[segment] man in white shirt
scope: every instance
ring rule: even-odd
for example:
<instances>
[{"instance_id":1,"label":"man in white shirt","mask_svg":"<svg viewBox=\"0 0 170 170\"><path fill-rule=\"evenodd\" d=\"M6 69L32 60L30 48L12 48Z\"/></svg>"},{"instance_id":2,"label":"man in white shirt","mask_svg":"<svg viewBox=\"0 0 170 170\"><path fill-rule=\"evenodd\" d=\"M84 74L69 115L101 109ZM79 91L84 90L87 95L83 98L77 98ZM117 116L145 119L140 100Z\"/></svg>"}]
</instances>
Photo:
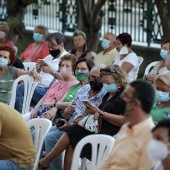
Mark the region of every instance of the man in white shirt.
<instances>
[{"instance_id":1,"label":"man in white shirt","mask_svg":"<svg viewBox=\"0 0 170 170\"><path fill-rule=\"evenodd\" d=\"M43 59L44 61L44 63L39 61L37 62L36 67L37 72L39 72L42 80L37 86L35 89L31 102L31 106L35 106L44 95L47 91L52 83L57 79L54 78L61 79L61 77L59 73L58 74L59 68L59 66L58 65L60 61L61 57L69 53L65 50L64 46L65 44L65 39L63 35L62 34L57 32L58 33L52 33L47 35L46 40L48 47L49 47L50 55L49 55ZM22 108L24 96L24 87L23 83L18 86L16 94L16 98L15 109L21 113L22 112Z\"/></svg>"}]
</instances>

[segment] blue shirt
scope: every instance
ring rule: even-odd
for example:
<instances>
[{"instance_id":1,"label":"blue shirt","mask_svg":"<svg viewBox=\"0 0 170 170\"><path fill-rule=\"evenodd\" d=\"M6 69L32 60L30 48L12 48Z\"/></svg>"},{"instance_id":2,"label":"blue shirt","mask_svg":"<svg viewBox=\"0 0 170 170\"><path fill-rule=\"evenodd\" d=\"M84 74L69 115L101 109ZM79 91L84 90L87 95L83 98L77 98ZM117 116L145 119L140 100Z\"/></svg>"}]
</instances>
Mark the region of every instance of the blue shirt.
<instances>
[{"instance_id":1,"label":"blue shirt","mask_svg":"<svg viewBox=\"0 0 170 170\"><path fill-rule=\"evenodd\" d=\"M85 85L78 90L75 97L72 101L72 104L75 105L76 105L75 111L72 115L69 120L69 121L71 124L73 120L76 115L80 114L85 111L85 106L82 101L84 100L88 100L91 103L96 104L94 105L98 106L102 100L103 97L106 93L107 92L103 89L96 95L90 98L89 99L90 93L91 88L89 84L88 84L86 85Z\"/></svg>"}]
</instances>

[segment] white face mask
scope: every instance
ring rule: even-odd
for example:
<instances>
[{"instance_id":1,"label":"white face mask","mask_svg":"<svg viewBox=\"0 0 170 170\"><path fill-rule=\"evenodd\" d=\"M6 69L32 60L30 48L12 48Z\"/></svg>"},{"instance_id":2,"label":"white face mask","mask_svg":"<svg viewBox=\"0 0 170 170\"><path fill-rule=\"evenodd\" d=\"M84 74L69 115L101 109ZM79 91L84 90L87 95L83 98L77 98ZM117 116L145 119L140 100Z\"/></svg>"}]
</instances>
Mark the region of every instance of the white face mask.
<instances>
[{"instance_id":1,"label":"white face mask","mask_svg":"<svg viewBox=\"0 0 170 170\"><path fill-rule=\"evenodd\" d=\"M148 144L147 151L150 158L150 159L157 160L162 160L166 158L170 152L168 149L168 145L170 145L170 143L166 144L165 144L162 142L155 139L151 139L150 143Z\"/></svg>"},{"instance_id":2,"label":"white face mask","mask_svg":"<svg viewBox=\"0 0 170 170\"><path fill-rule=\"evenodd\" d=\"M121 55L128 54L128 48L125 46L123 46L120 50L119 54Z\"/></svg>"}]
</instances>

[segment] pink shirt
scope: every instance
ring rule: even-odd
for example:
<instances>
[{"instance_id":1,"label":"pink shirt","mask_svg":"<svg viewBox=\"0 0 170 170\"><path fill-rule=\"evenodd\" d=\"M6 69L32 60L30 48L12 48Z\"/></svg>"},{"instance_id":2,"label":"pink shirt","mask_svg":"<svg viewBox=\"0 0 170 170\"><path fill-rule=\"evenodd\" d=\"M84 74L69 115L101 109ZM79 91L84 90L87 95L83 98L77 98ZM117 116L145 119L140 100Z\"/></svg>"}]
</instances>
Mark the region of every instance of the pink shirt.
<instances>
[{"instance_id":1,"label":"pink shirt","mask_svg":"<svg viewBox=\"0 0 170 170\"><path fill-rule=\"evenodd\" d=\"M42 44L38 46L37 47L37 48L33 50L31 49L34 43L31 43L25 50L22 54L21 56L21 60L23 61L26 60L30 60L36 56L36 57L33 61L33 62L37 62L39 60L37 59L42 59L46 57L48 54L49 56L49 49L46 43ZM38 52L38 56L37 54Z\"/></svg>"},{"instance_id":2,"label":"pink shirt","mask_svg":"<svg viewBox=\"0 0 170 170\"><path fill-rule=\"evenodd\" d=\"M58 101L62 99L65 94L66 94L69 89L69 88L78 83L79 82L75 79L76 80L73 80L67 83L61 87L60 85L62 82L62 80L58 81L53 83L49 90L48 90L44 96L43 104L51 102L54 102L56 98L57 102Z\"/></svg>"}]
</instances>

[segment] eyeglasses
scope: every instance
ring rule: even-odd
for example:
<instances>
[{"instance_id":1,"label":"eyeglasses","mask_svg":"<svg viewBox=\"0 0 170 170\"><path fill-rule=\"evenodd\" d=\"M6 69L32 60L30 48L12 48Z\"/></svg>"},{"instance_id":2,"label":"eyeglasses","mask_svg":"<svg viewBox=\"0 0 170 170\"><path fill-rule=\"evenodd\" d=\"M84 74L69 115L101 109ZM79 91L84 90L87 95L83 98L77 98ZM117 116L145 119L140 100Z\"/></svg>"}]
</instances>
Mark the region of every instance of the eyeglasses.
<instances>
[{"instance_id":1,"label":"eyeglasses","mask_svg":"<svg viewBox=\"0 0 170 170\"><path fill-rule=\"evenodd\" d=\"M100 73L114 73L119 76L117 72L116 71L116 70L111 69L107 68L103 68L105 69L101 68L100 71Z\"/></svg>"},{"instance_id":2,"label":"eyeglasses","mask_svg":"<svg viewBox=\"0 0 170 170\"><path fill-rule=\"evenodd\" d=\"M76 67L76 71L80 71L79 70L82 72L86 71L88 69L86 68L82 68Z\"/></svg>"}]
</instances>

